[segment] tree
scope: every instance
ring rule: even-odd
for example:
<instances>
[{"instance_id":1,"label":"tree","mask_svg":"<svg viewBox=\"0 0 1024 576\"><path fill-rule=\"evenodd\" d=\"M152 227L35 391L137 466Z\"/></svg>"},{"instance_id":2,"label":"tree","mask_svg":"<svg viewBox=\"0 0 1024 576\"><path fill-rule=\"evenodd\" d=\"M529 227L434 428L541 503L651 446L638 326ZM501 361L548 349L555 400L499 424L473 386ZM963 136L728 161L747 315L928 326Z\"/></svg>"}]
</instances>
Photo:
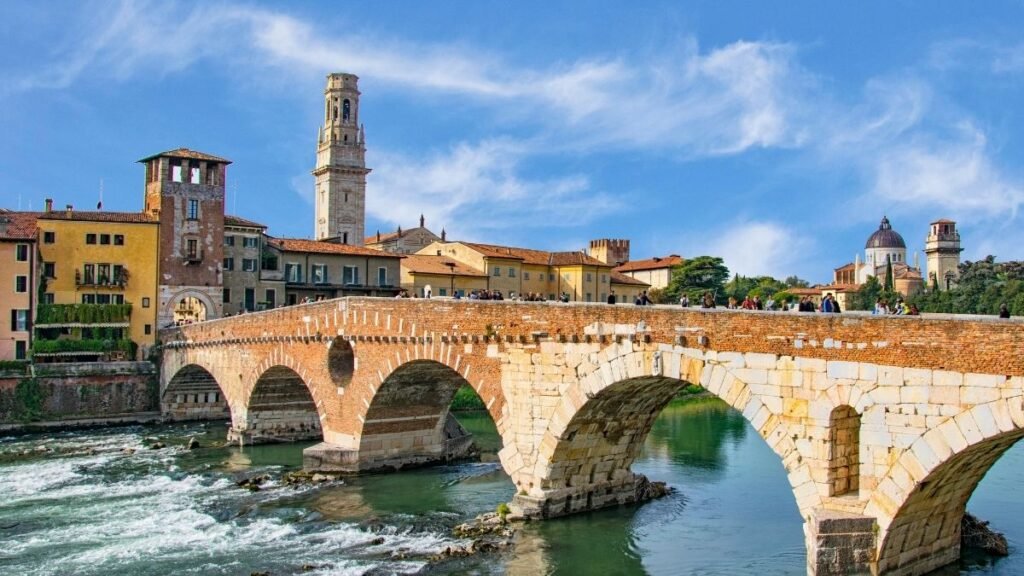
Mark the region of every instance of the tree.
<instances>
[{"instance_id":1,"label":"tree","mask_svg":"<svg viewBox=\"0 0 1024 576\"><path fill-rule=\"evenodd\" d=\"M891 305L900 295L891 290L886 290L875 276L869 276L867 280L847 301L847 306L849 310L873 310L876 303L879 299Z\"/></svg>"},{"instance_id":2,"label":"tree","mask_svg":"<svg viewBox=\"0 0 1024 576\"><path fill-rule=\"evenodd\" d=\"M795 275L793 275L788 277L783 281L786 287L793 288L806 288L810 285L808 281L802 279Z\"/></svg>"},{"instance_id":3,"label":"tree","mask_svg":"<svg viewBox=\"0 0 1024 576\"><path fill-rule=\"evenodd\" d=\"M699 303L705 292L711 292L717 301L724 301L725 297L724 284L729 275L728 269L720 257L700 256L688 260L673 270L671 279L666 291L666 295L669 301L678 301L681 295L685 293L694 304Z\"/></svg>"},{"instance_id":4,"label":"tree","mask_svg":"<svg viewBox=\"0 0 1024 576\"><path fill-rule=\"evenodd\" d=\"M887 259L886 272L885 278L884 289L889 292L894 292L894 277L892 263L891 258Z\"/></svg>"}]
</instances>

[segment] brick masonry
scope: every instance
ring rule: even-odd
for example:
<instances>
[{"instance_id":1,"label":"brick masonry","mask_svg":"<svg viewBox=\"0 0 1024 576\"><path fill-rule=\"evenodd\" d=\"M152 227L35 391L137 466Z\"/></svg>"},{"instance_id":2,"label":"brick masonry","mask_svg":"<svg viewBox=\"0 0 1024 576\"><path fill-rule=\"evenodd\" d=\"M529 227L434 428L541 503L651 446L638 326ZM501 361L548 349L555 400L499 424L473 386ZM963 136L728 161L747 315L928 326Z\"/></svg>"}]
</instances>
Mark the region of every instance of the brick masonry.
<instances>
[{"instance_id":1,"label":"brick masonry","mask_svg":"<svg viewBox=\"0 0 1024 576\"><path fill-rule=\"evenodd\" d=\"M462 381L480 393L504 440L500 460L518 488L514 505L530 516L553 516L635 501L640 478L629 470L655 417L681 386L697 382L741 412L782 460L805 524L811 573L853 573L867 569L896 574L920 574L958 558L959 520L971 492L997 457L1023 434L1024 323L966 318L881 317L542 303L353 298L314 303L198 324L160 333L164 344L162 391L174 390L178 371L193 364L205 368L224 392L236 431L247 431L253 418L253 398L274 372L287 367L304 386L325 440L317 456L333 450L356 470L439 452L450 395ZM844 543L833 533L823 549L821 517L838 512L874 526L871 554L863 553L863 533L854 531ZM818 561L835 552L841 562Z\"/></svg>"}]
</instances>

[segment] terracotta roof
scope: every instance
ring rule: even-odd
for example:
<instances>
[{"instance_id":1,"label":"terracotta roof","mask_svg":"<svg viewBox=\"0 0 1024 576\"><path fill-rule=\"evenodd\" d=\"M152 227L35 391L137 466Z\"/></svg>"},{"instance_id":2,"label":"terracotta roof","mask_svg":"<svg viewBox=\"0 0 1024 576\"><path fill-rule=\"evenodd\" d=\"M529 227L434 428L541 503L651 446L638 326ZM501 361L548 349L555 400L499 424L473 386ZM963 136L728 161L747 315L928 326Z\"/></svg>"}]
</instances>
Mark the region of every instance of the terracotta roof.
<instances>
[{"instance_id":1,"label":"terracotta roof","mask_svg":"<svg viewBox=\"0 0 1024 576\"><path fill-rule=\"evenodd\" d=\"M477 243L463 242L464 245L473 249L487 257L520 260L527 264L564 266L569 265L584 265L610 268L614 265L606 264L581 252L556 252Z\"/></svg>"},{"instance_id":2,"label":"terracotta roof","mask_svg":"<svg viewBox=\"0 0 1024 576\"><path fill-rule=\"evenodd\" d=\"M829 285L818 287L818 292L854 292L860 289L860 285L856 284L831 284Z\"/></svg>"},{"instance_id":3,"label":"terracotta roof","mask_svg":"<svg viewBox=\"0 0 1024 576\"><path fill-rule=\"evenodd\" d=\"M226 214L224 217L224 226L260 228L265 229L268 227L267 226L259 223L236 216Z\"/></svg>"},{"instance_id":4,"label":"terracotta roof","mask_svg":"<svg viewBox=\"0 0 1024 576\"><path fill-rule=\"evenodd\" d=\"M146 162L152 159L160 157L167 157L208 161L230 164L231 161L223 158L200 152L191 150L187 148L178 148L178 149L167 151L149 156L139 160L138 162Z\"/></svg>"},{"instance_id":5,"label":"terracotta roof","mask_svg":"<svg viewBox=\"0 0 1024 576\"><path fill-rule=\"evenodd\" d=\"M851 262L843 265L834 269L836 271L843 271L849 269L853 269L855 264Z\"/></svg>"},{"instance_id":6,"label":"terracotta roof","mask_svg":"<svg viewBox=\"0 0 1024 576\"><path fill-rule=\"evenodd\" d=\"M401 259L403 256L363 247L336 243L303 239L277 238L269 238L270 244L284 251L293 252L328 254L366 256Z\"/></svg>"},{"instance_id":7,"label":"terracotta roof","mask_svg":"<svg viewBox=\"0 0 1024 576\"><path fill-rule=\"evenodd\" d=\"M946 223L955 224L955 221L948 219L939 219L930 223L933 224L941 224Z\"/></svg>"},{"instance_id":8,"label":"terracotta roof","mask_svg":"<svg viewBox=\"0 0 1024 576\"><path fill-rule=\"evenodd\" d=\"M611 284L631 285L649 287L650 284L631 277L615 270L612 270L610 276L611 280Z\"/></svg>"},{"instance_id":9,"label":"terracotta roof","mask_svg":"<svg viewBox=\"0 0 1024 576\"><path fill-rule=\"evenodd\" d=\"M159 223L159 217L143 212L121 212L99 211L85 211L73 210L69 213L65 210L56 210L39 214L38 219L44 220L86 221L101 222L136 223Z\"/></svg>"},{"instance_id":10,"label":"terracotta roof","mask_svg":"<svg viewBox=\"0 0 1024 576\"><path fill-rule=\"evenodd\" d=\"M643 260L632 260L616 267L615 270L621 272L627 272L668 268L681 265L686 261L678 255L670 255L665 257L655 257Z\"/></svg>"},{"instance_id":11,"label":"terracotta roof","mask_svg":"<svg viewBox=\"0 0 1024 576\"><path fill-rule=\"evenodd\" d=\"M450 275L472 277L487 277L484 272L447 257L427 255L408 255L401 262L402 268L414 274L429 274Z\"/></svg>"},{"instance_id":12,"label":"terracotta roof","mask_svg":"<svg viewBox=\"0 0 1024 576\"><path fill-rule=\"evenodd\" d=\"M800 296L821 296L822 287L810 288L798 288L794 287L792 288L786 288L785 291L793 295Z\"/></svg>"},{"instance_id":13,"label":"terracotta roof","mask_svg":"<svg viewBox=\"0 0 1024 576\"><path fill-rule=\"evenodd\" d=\"M36 236L36 220L40 213L36 212L17 212L5 211L0 214L0 240L35 240Z\"/></svg>"}]
</instances>

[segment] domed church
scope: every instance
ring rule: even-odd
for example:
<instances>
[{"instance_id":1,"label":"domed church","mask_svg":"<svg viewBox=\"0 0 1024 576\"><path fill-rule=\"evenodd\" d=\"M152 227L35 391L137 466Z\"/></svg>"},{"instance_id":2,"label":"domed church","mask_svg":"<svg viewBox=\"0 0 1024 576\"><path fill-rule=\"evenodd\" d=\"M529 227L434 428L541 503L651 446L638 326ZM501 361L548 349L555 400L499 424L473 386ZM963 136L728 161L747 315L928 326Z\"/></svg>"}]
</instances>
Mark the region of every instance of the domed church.
<instances>
[{"instance_id":1,"label":"domed church","mask_svg":"<svg viewBox=\"0 0 1024 576\"><path fill-rule=\"evenodd\" d=\"M894 287L897 292L907 295L919 290L923 285L923 277L915 255L913 264L908 263L906 243L903 238L892 226L888 218L883 216L879 226L868 238L865 244L864 261L857 255L854 262L835 269L833 283L825 287L825 291L832 291L842 305L847 295L854 292L873 275L884 283L887 265L891 262L893 271Z\"/></svg>"}]
</instances>

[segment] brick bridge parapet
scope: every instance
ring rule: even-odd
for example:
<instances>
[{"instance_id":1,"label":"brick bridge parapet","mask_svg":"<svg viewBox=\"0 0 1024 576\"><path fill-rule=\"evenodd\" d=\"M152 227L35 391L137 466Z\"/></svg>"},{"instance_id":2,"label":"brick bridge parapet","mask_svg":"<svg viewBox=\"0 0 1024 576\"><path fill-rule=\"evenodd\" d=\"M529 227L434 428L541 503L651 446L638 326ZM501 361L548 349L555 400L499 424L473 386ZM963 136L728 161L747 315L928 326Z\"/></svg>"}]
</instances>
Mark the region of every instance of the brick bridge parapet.
<instances>
[{"instance_id":1,"label":"brick bridge parapet","mask_svg":"<svg viewBox=\"0 0 1024 576\"><path fill-rule=\"evenodd\" d=\"M646 480L629 470L655 418L683 385L696 382L741 412L782 461L806 528L810 574L882 573L921 574L959 558L959 524L971 492L997 458L1024 434L1024 325L1020 321L948 316L905 317L738 311L582 304L359 298L345 298L243 315L162 331L163 363L160 386L166 398L206 376L225 397L235 434L287 438L315 435L325 442L307 451L307 465L320 469L355 471L424 463L451 455L452 431L447 408L458 386L470 384L482 398L503 439L500 461L518 488L513 508L533 517L554 516L640 500Z\"/></svg>"}]
</instances>

